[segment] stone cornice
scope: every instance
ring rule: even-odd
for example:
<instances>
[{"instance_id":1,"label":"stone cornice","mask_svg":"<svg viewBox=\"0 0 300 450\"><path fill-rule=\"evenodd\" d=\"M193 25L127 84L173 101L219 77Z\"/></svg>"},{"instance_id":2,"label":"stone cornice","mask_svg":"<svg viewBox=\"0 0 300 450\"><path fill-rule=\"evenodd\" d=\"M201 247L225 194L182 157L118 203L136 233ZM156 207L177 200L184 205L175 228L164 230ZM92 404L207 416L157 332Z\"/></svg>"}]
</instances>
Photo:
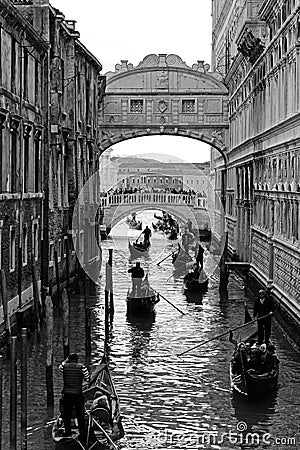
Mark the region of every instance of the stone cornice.
<instances>
[{"instance_id":1,"label":"stone cornice","mask_svg":"<svg viewBox=\"0 0 300 450\"><path fill-rule=\"evenodd\" d=\"M46 52L49 48L48 43L43 39L38 34L27 19L19 12L17 8L13 6L9 0L0 0L0 15L12 25L17 32L24 32L24 38L30 43L37 49L41 51Z\"/></svg>"},{"instance_id":2,"label":"stone cornice","mask_svg":"<svg viewBox=\"0 0 300 450\"><path fill-rule=\"evenodd\" d=\"M96 69L100 72L102 69L102 65L94 55L83 45L81 41L77 40L76 39L75 45L76 51L87 59L90 63L94 65Z\"/></svg>"}]
</instances>

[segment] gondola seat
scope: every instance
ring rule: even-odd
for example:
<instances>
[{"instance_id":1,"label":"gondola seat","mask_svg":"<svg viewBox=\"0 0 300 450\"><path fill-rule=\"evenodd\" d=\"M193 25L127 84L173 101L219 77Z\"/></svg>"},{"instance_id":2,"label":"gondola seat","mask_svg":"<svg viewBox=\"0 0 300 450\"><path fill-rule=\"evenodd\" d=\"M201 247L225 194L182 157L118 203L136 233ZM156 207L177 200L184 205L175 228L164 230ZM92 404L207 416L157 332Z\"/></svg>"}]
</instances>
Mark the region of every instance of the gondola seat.
<instances>
[{"instance_id":1,"label":"gondola seat","mask_svg":"<svg viewBox=\"0 0 300 450\"><path fill-rule=\"evenodd\" d=\"M110 420L110 415L107 409L103 407L98 407L93 409L92 408L91 413L92 417L96 418L98 422L102 423L103 424L109 424Z\"/></svg>"}]
</instances>

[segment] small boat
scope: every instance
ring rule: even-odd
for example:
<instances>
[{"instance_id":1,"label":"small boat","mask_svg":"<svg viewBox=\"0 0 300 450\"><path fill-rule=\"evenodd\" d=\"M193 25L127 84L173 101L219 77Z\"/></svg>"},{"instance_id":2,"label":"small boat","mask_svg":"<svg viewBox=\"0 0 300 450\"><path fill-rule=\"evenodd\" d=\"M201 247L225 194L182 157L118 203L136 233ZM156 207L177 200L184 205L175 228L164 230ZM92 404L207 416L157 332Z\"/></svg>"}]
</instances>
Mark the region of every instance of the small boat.
<instances>
[{"instance_id":1,"label":"small boat","mask_svg":"<svg viewBox=\"0 0 300 450\"><path fill-rule=\"evenodd\" d=\"M199 271L197 277L194 272L190 272L185 275L183 281L184 289L185 291L194 292L203 290L207 289L208 285L209 279L207 275L204 270L201 270L199 274Z\"/></svg>"},{"instance_id":2,"label":"small boat","mask_svg":"<svg viewBox=\"0 0 300 450\"><path fill-rule=\"evenodd\" d=\"M175 229L176 228L172 228L165 231L165 233L166 237L171 240L176 240L178 238L178 234Z\"/></svg>"},{"instance_id":3,"label":"small boat","mask_svg":"<svg viewBox=\"0 0 300 450\"><path fill-rule=\"evenodd\" d=\"M273 391L277 388L279 371L279 362L275 354L274 356L274 367L269 372L263 372L255 370L249 366L252 362L248 362L246 354L245 355L246 347L248 352L260 351L259 347L253 348L249 346L250 342L257 332L256 323L253 322L250 315L246 309L245 315L247 318L245 324L248 322L248 326L242 329L242 332L235 341L230 337L231 342L235 342L235 351L230 362L230 376L231 386L234 391L246 397L257 397Z\"/></svg>"},{"instance_id":4,"label":"small boat","mask_svg":"<svg viewBox=\"0 0 300 450\"><path fill-rule=\"evenodd\" d=\"M106 448L118 448L114 443L122 438L125 434L122 424L119 408L119 401L111 375L105 353L99 365L92 375L87 388L83 392L86 404L86 428L85 432L79 435L77 426L73 420L72 433L72 437L64 437L64 428L62 415L60 414L53 426L52 431L52 435L56 449L67 449L102 450Z\"/></svg>"},{"instance_id":5,"label":"small boat","mask_svg":"<svg viewBox=\"0 0 300 450\"><path fill-rule=\"evenodd\" d=\"M140 292L136 295L133 294L132 290L128 291L127 296L127 314L153 314L154 310L156 304L160 301L159 294L150 287L147 274L141 284Z\"/></svg>"},{"instance_id":6,"label":"small boat","mask_svg":"<svg viewBox=\"0 0 300 450\"><path fill-rule=\"evenodd\" d=\"M144 256L148 256L149 252L149 249L151 244L147 247L145 247L143 243L139 243L135 242L131 243L132 242L128 241L128 245L130 253L132 258L138 258Z\"/></svg>"},{"instance_id":7,"label":"small boat","mask_svg":"<svg viewBox=\"0 0 300 450\"><path fill-rule=\"evenodd\" d=\"M187 265L192 264L193 264L193 261L190 255L186 253L182 247L178 245L178 249L172 256L172 262L174 266L175 270L184 269L186 269Z\"/></svg>"},{"instance_id":8,"label":"small boat","mask_svg":"<svg viewBox=\"0 0 300 450\"><path fill-rule=\"evenodd\" d=\"M155 213L154 212L154 217L161 221L163 220L163 217Z\"/></svg>"},{"instance_id":9,"label":"small boat","mask_svg":"<svg viewBox=\"0 0 300 450\"><path fill-rule=\"evenodd\" d=\"M131 219L128 217L127 216L126 223L129 227L130 229L141 230L142 228L142 222L140 221L136 221L135 219Z\"/></svg>"}]
</instances>

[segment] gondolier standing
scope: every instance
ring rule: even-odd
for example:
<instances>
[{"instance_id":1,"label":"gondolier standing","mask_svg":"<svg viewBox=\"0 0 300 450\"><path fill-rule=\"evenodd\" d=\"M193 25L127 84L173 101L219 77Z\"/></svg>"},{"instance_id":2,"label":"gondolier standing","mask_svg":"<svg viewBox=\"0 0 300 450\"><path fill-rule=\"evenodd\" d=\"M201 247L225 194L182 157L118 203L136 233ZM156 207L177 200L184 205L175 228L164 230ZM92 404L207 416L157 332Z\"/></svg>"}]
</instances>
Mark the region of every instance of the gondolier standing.
<instances>
[{"instance_id":1,"label":"gondolier standing","mask_svg":"<svg viewBox=\"0 0 300 450\"><path fill-rule=\"evenodd\" d=\"M132 274L132 289L133 295L139 295L141 287L142 280L144 276L144 271L139 262L136 262L136 266L128 270L129 271L127 272Z\"/></svg>"},{"instance_id":2,"label":"gondolier standing","mask_svg":"<svg viewBox=\"0 0 300 450\"><path fill-rule=\"evenodd\" d=\"M151 230L146 226L142 233L143 235L144 233L144 245L146 248L150 246L150 238L152 234Z\"/></svg>"},{"instance_id":3,"label":"gondolier standing","mask_svg":"<svg viewBox=\"0 0 300 450\"><path fill-rule=\"evenodd\" d=\"M195 248L195 255L196 263L198 270L200 267L200 272L203 268L203 264L204 250L200 243L201 242L197 242Z\"/></svg>"},{"instance_id":4,"label":"gondolier standing","mask_svg":"<svg viewBox=\"0 0 300 450\"><path fill-rule=\"evenodd\" d=\"M78 355L75 353L71 353L67 359L60 364L59 369L63 374L63 379L64 383L63 388L63 417L65 428L65 436L71 436L71 420L73 408L74 406L78 422L79 433L85 430L85 414L84 399L82 391L82 384L84 379L87 383L90 379L90 375L87 368L82 364L78 362Z\"/></svg>"},{"instance_id":5,"label":"gondolier standing","mask_svg":"<svg viewBox=\"0 0 300 450\"><path fill-rule=\"evenodd\" d=\"M255 301L254 305L253 316L258 318L266 316L265 318L258 320L258 343L260 344L264 343L268 346L271 332L271 317L275 309L274 303L271 297L267 295L265 290L261 289L259 292L259 297Z\"/></svg>"}]
</instances>

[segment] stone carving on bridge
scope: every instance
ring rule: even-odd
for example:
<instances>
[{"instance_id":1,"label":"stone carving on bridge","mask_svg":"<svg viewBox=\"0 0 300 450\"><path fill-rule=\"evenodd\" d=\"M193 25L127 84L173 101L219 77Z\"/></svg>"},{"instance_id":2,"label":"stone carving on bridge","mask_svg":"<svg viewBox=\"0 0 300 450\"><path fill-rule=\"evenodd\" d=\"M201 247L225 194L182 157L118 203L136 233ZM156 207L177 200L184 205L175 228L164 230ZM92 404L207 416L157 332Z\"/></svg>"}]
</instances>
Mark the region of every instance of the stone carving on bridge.
<instances>
[{"instance_id":1,"label":"stone carving on bridge","mask_svg":"<svg viewBox=\"0 0 300 450\"><path fill-rule=\"evenodd\" d=\"M168 108L168 103L164 100L163 99L159 101L158 104L158 110L162 113L164 113Z\"/></svg>"},{"instance_id":2,"label":"stone carving on bridge","mask_svg":"<svg viewBox=\"0 0 300 450\"><path fill-rule=\"evenodd\" d=\"M160 89L167 89L168 87L169 80L168 73L164 71L158 76L157 88Z\"/></svg>"},{"instance_id":3,"label":"stone carving on bridge","mask_svg":"<svg viewBox=\"0 0 300 450\"><path fill-rule=\"evenodd\" d=\"M225 145L225 131L228 127L227 88L222 82L222 76L217 72L210 72L210 66L200 60L190 68L179 56L162 54L156 55L147 55L136 67L124 60L116 66L116 71L106 73L106 91L99 112L100 141L98 148L102 151L114 144L134 137L154 135L159 134L184 136L203 141L222 151Z\"/></svg>"}]
</instances>

